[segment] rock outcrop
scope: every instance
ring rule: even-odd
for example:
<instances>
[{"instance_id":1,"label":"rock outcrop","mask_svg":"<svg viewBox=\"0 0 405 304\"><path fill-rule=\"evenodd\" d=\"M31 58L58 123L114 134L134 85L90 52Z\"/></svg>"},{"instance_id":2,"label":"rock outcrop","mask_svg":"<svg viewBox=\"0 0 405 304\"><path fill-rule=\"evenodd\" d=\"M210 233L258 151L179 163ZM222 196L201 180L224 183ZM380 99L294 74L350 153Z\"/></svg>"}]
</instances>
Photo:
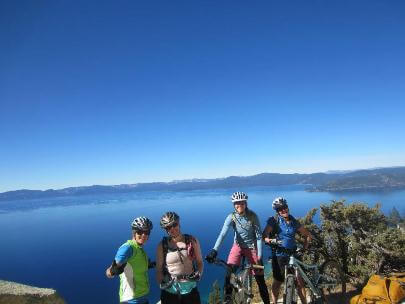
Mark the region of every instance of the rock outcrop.
<instances>
[{"instance_id":1,"label":"rock outcrop","mask_svg":"<svg viewBox=\"0 0 405 304\"><path fill-rule=\"evenodd\" d=\"M51 289L34 287L26 285L13 282L5 281L0 280L0 304L66 304L66 302L57 294L55 290Z\"/></svg>"}]
</instances>

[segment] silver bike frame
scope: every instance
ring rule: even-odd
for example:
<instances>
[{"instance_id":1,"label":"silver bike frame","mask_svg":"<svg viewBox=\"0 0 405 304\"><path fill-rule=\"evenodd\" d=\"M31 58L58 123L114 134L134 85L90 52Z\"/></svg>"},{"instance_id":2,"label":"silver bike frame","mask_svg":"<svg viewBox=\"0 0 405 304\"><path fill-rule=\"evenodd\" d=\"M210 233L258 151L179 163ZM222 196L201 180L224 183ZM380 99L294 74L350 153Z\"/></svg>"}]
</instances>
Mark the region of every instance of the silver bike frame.
<instances>
[{"instance_id":1,"label":"silver bike frame","mask_svg":"<svg viewBox=\"0 0 405 304\"><path fill-rule=\"evenodd\" d=\"M300 275L302 279L303 279L314 294L316 298L320 298L322 296L320 291L318 287L316 287L313 283L308 277L301 267L301 266L309 270L313 270L314 274L314 278L315 284L317 284L319 280L320 276L318 268L318 265L309 265L304 263L300 261L292 255L291 255L289 259L289 266L294 268L295 272L295 276L297 279L298 275ZM287 268L286 266L285 273L285 277L287 277Z\"/></svg>"}]
</instances>

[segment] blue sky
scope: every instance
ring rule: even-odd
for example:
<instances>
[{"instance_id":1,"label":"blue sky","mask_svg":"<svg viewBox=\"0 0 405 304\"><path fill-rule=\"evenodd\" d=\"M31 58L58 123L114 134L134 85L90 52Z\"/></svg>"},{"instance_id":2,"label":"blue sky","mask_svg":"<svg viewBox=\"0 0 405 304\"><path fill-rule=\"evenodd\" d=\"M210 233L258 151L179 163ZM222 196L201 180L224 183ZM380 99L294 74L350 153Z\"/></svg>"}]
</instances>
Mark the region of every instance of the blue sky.
<instances>
[{"instance_id":1,"label":"blue sky","mask_svg":"<svg viewBox=\"0 0 405 304\"><path fill-rule=\"evenodd\" d=\"M293 173L405 165L405 1L141 1L23 1L1 0L0 8L0 190L60 188L79 185L131 183L194 178L209 178L270 172Z\"/></svg>"}]
</instances>

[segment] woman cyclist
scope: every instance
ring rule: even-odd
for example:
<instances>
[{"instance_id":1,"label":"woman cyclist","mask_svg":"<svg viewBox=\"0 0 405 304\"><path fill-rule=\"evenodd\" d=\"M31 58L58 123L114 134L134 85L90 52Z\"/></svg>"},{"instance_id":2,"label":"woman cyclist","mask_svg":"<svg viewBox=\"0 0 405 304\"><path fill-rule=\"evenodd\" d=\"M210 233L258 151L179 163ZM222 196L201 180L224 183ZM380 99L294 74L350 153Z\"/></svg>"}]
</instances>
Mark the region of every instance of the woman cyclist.
<instances>
[{"instance_id":1,"label":"woman cyclist","mask_svg":"<svg viewBox=\"0 0 405 304\"><path fill-rule=\"evenodd\" d=\"M190 235L182 233L180 229L180 217L174 212L167 212L161 217L160 224L161 228L166 230L168 236L163 238L157 247L156 278L162 290L160 299L162 304L200 304L200 296L197 287L197 283L200 279L203 271L203 262L199 243L197 239Z\"/></svg>"},{"instance_id":2,"label":"woman cyclist","mask_svg":"<svg viewBox=\"0 0 405 304\"><path fill-rule=\"evenodd\" d=\"M297 232L305 237L304 248L305 250L311 241L312 237L308 230L297 221L293 216L289 214L289 210L286 198L278 197L272 202L272 207L276 212L276 216L268 219L267 224L263 232L263 237L265 242L270 244L273 241L277 241L281 242L281 247L294 250L297 248L295 238ZM271 291L273 303L277 303L278 296L280 287L285 278L284 277L284 269L289 261L289 255L281 250L276 250L272 257L273 281ZM303 304L307 304L305 294L304 283L300 276L298 279L298 294ZM276 235L276 239L270 237L271 232Z\"/></svg>"},{"instance_id":3,"label":"woman cyclist","mask_svg":"<svg viewBox=\"0 0 405 304\"><path fill-rule=\"evenodd\" d=\"M132 225L132 239L123 244L118 250L111 266L106 269L106 275L109 279L119 274L120 278L120 284L119 295L121 303L142 304L148 304L149 285L148 272L147 272L150 265L147 255L143 248L149 237L149 235L153 227L152 223L147 217L138 217L133 220Z\"/></svg>"},{"instance_id":4,"label":"woman cyclist","mask_svg":"<svg viewBox=\"0 0 405 304\"><path fill-rule=\"evenodd\" d=\"M231 198L235 211L228 215L225 221L222 229L215 243L214 247L206 257L206 260L210 263L212 263L216 257L220 246L229 229L232 227L234 231L234 242L228 257L227 263L232 266L237 267L240 265L241 257L245 256L251 264L257 264L261 263L262 249L262 237L260 225L257 215L247 207L247 202L248 196L242 192L234 192ZM264 304L270 304L269 296L266 284L264 278L264 274L262 270L255 270L255 278L258 285L260 294ZM225 299L224 303L232 303L231 295L232 291L232 287L230 283L230 274L227 274L225 278L225 284L224 288L225 292Z\"/></svg>"}]
</instances>

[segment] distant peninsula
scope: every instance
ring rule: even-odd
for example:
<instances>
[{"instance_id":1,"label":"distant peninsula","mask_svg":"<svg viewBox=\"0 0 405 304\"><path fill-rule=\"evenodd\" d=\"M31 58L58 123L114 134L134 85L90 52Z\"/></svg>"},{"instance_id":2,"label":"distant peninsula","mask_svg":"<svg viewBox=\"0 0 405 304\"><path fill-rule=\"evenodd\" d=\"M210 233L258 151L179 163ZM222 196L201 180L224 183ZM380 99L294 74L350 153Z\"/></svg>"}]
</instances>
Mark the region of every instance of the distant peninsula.
<instances>
[{"instance_id":1,"label":"distant peninsula","mask_svg":"<svg viewBox=\"0 0 405 304\"><path fill-rule=\"evenodd\" d=\"M305 174L297 174L263 173L251 176L230 176L225 178L207 179L199 179L183 180L168 182L159 182L113 185L109 186L99 185L72 187L62 189L36 190L30 190L24 189L0 193L0 201L21 200L25 199L48 198L68 196L75 196L91 194L136 192L147 191L188 191L193 190L237 188L251 186L272 186L295 185L308 185L306 191L317 192L369 191L383 191L399 189L405 189L405 167L392 167L386 168L367 169L350 171L332 171L319 173Z\"/></svg>"}]
</instances>

